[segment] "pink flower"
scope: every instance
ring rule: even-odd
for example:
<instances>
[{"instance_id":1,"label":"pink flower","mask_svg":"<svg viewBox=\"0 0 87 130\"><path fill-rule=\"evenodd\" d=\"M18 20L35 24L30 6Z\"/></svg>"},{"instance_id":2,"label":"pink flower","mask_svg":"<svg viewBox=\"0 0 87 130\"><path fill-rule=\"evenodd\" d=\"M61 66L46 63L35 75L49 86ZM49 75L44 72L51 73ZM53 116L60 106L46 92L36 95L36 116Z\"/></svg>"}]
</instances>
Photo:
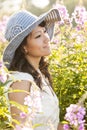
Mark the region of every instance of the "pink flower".
<instances>
[{"instance_id":1,"label":"pink flower","mask_svg":"<svg viewBox=\"0 0 87 130\"><path fill-rule=\"evenodd\" d=\"M6 74L5 69L3 64L0 60L0 81L1 83L5 83L7 79L7 72Z\"/></svg>"},{"instance_id":2,"label":"pink flower","mask_svg":"<svg viewBox=\"0 0 87 130\"><path fill-rule=\"evenodd\" d=\"M40 93L38 89L37 89L35 85L35 89L33 85L30 93L30 96L29 94L26 98L25 96L24 102L25 103L23 104L28 106L29 113L32 113L32 111L34 115L36 112L42 112L41 101Z\"/></svg>"},{"instance_id":3,"label":"pink flower","mask_svg":"<svg viewBox=\"0 0 87 130\"><path fill-rule=\"evenodd\" d=\"M8 16L3 16L2 20L0 22L0 42L3 42L1 43L6 42L6 38L5 40L4 35L6 25L8 18Z\"/></svg>"},{"instance_id":4,"label":"pink flower","mask_svg":"<svg viewBox=\"0 0 87 130\"><path fill-rule=\"evenodd\" d=\"M33 102L30 96L28 94L28 96L24 98L24 105L26 105L30 107L32 107L33 103Z\"/></svg>"},{"instance_id":5,"label":"pink flower","mask_svg":"<svg viewBox=\"0 0 87 130\"><path fill-rule=\"evenodd\" d=\"M22 119L27 117L27 114L23 112L22 113L21 111L20 116Z\"/></svg>"},{"instance_id":6,"label":"pink flower","mask_svg":"<svg viewBox=\"0 0 87 130\"><path fill-rule=\"evenodd\" d=\"M5 83L7 79L6 75L1 75L0 73L0 82Z\"/></svg>"},{"instance_id":7,"label":"pink flower","mask_svg":"<svg viewBox=\"0 0 87 130\"><path fill-rule=\"evenodd\" d=\"M87 12L85 8L85 7L80 6L82 7L78 6L77 6L74 11L74 13L72 13L73 18L74 18L76 23L82 26L83 25L86 20L87 22Z\"/></svg>"},{"instance_id":8,"label":"pink flower","mask_svg":"<svg viewBox=\"0 0 87 130\"><path fill-rule=\"evenodd\" d=\"M59 12L62 19L63 20L59 21L60 26L61 25L65 23L66 24L71 25L71 19L69 18L69 14L67 9L64 5L58 4L56 4L55 8L57 8Z\"/></svg>"},{"instance_id":9,"label":"pink flower","mask_svg":"<svg viewBox=\"0 0 87 130\"><path fill-rule=\"evenodd\" d=\"M66 109L67 114L66 112L65 116L66 121L68 121L68 122L72 129L73 128L78 128L75 130L84 130L84 124L85 122L84 117L86 113L86 112L85 108L76 104L72 104L67 108ZM66 126L65 128L64 126L65 129L63 130L67 130Z\"/></svg>"},{"instance_id":10,"label":"pink flower","mask_svg":"<svg viewBox=\"0 0 87 130\"><path fill-rule=\"evenodd\" d=\"M70 128L68 124L64 124L63 129L65 130L69 130L69 128Z\"/></svg>"}]
</instances>

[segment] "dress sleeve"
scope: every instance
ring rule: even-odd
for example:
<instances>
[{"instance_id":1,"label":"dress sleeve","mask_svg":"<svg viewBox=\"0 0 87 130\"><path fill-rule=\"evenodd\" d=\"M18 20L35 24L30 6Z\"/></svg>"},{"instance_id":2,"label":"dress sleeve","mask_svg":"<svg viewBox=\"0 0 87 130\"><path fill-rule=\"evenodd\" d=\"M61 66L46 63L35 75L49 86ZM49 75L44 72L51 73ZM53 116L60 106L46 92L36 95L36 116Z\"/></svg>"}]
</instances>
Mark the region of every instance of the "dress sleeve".
<instances>
[{"instance_id":1,"label":"dress sleeve","mask_svg":"<svg viewBox=\"0 0 87 130\"><path fill-rule=\"evenodd\" d=\"M12 83L13 84L15 82L23 80L25 80L33 82L34 80L32 76L33 75L27 74L29 73L19 72L12 72L9 76L8 80L8 84L7 84L5 89L8 90Z\"/></svg>"}]
</instances>

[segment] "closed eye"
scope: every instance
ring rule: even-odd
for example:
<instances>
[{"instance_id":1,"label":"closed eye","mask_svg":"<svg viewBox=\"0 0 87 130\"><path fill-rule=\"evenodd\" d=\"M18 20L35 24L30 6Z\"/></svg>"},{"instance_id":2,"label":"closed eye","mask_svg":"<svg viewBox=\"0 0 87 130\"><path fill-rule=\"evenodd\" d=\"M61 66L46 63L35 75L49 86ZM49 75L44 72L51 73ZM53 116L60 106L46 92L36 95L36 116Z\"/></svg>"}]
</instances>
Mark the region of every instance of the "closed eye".
<instances>
[{"instance_id":1,"label":"closed eye","mask_svg":"<svg viewBox=\"0 0 87 130\"><path fill-rule=\"evenodd\" d=\"M35 37L35 39L41 37L41 35L39 35Z\"/></svg>"},{"instance_id":2,"label":"closed eye","mask_svg":"<svg viewBox=\"0 0 87 130\"><path fill-rule=\"evenodd\" d=\"M41 36L41 34L40 34L36 36L35 39L42 37ZM47 32L46 28L45 30L43 30L44 33L48 33Z\"/></svg>"},{"instance_id":3,"label":"closed eye","mask_svg":"<svg viewBox=\"0 0 87 130\"><path fill-rule=\"evenodd\" d=\"M44 33L47 33L47 30L45 28Z\"/></svg>"}]
</instances>

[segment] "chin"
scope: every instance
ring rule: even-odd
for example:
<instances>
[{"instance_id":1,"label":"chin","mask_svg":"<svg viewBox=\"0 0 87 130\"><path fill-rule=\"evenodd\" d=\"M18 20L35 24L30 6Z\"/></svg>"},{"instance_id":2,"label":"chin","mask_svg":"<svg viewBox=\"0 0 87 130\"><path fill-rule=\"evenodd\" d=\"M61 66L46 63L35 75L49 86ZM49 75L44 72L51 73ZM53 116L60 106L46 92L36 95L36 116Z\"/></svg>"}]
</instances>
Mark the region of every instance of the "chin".
<instances>
[{"instance_id":1,"label":"chin","mask_svg":"<svg viewBox=\"0 0 87 130\"><path fill-rule=\"evenodd\" d=\"M51 54L51 50L50 52L44 54L44 56L49 56Z\"/></svg>"}]
</instances>

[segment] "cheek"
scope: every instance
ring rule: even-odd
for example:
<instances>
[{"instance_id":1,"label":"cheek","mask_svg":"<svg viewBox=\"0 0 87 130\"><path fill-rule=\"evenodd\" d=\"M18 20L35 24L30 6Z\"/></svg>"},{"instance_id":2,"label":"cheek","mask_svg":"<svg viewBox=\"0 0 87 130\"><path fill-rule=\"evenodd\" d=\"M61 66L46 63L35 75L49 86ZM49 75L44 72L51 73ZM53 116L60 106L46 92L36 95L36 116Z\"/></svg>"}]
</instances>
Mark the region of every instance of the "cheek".
<instances>
[{"instance_id":1,"label":"cheek","mask_svg":"<svg viewBox=\"0 0 87 130\"><path fill-rule=\"evenodd\" d=\"M38 55L36 56L42 55L43 49L43 42L40 40L29 40L28 38L28 40L27 44L28 42L27 47L28 53L31 55L35 55L33 56Z\"/></svg>"},{"instance_id":2,"label":"cheek","mask_svg":"<svg viewBox=\"0 0 87 130\"><path fill-rule=\"evenodd\" d=\"M28 45L28 49L27 47L29 54L38 54L40 51L42 47L40 45L36 44L33 44L29 46Z\"/></svg>"},{"instance_id":3,"label":"cheek","mask_svg":"<svg viewBox=\"0 0 87 130\"><path fill-rule=\"evenodd\" d=\"M28 50L31 51L35 50L33 51L35 51L41 48L39 45L32 45L30 46L29 46Z\"/></svg>"}]
</instances>

